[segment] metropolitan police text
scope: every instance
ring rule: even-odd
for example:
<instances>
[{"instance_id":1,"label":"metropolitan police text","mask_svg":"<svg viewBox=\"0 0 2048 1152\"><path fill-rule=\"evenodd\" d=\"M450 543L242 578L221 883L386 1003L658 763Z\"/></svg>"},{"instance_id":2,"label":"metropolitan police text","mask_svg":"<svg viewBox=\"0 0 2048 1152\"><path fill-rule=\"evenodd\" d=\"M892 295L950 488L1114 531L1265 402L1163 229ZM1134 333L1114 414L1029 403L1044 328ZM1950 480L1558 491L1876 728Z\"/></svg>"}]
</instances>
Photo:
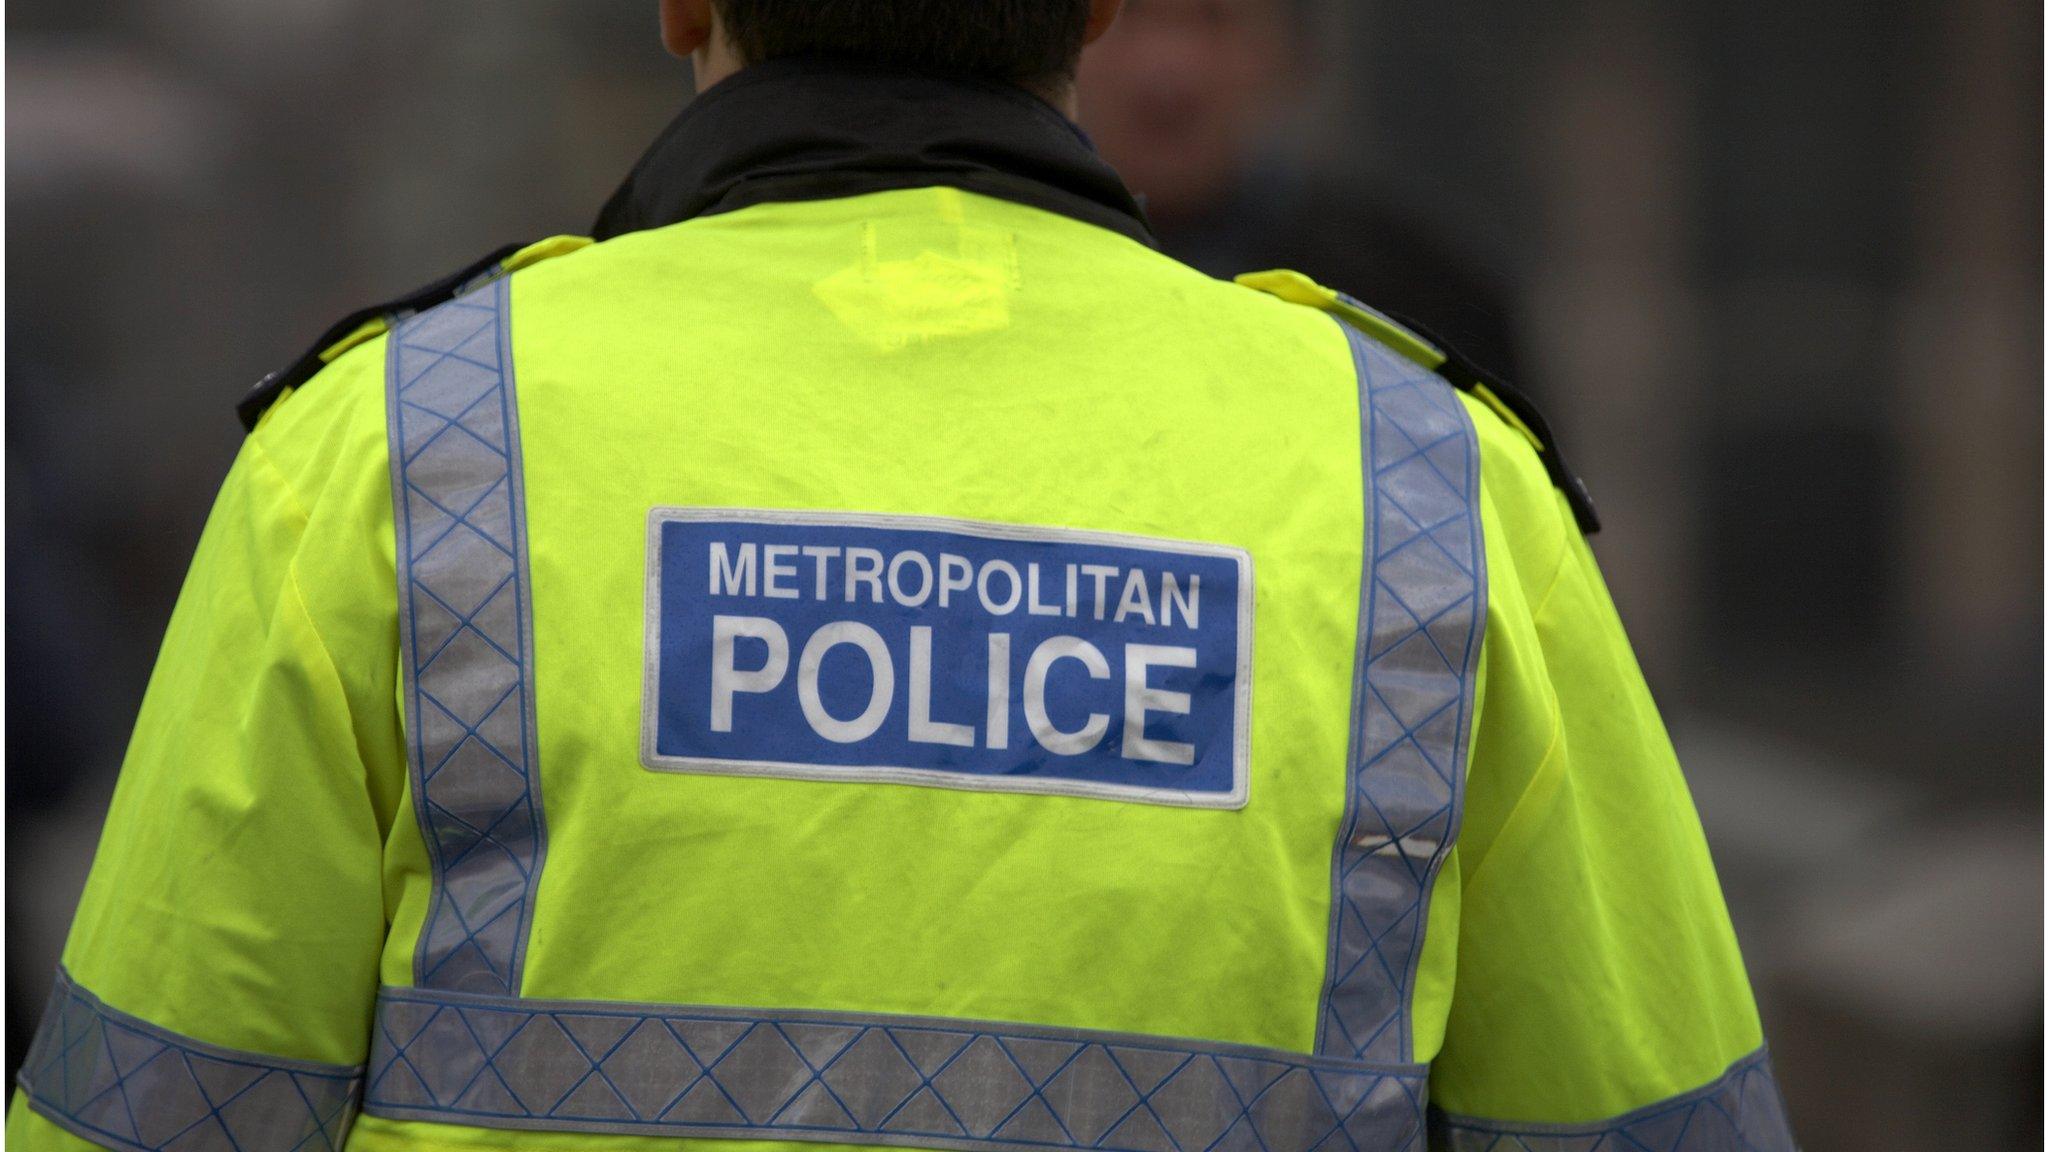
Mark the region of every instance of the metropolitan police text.
<instances>
[{"instance_id":1,"label":"metropolitan police text","mask_svg":"<svg viewBox=\"0 0 2048 1152\"><path fill-rule=\"evenodd\" d=\"M990 559L978 565L960 555L839 546L728 544L714 540L708 544L709 596L881 604L885 599L906 608L976 609L998 618L1018 613L1196 630L1200 629L1200 576L1067 562L1048 574L1039 564ZM897 685L895 658L881 634L861 621L843 620L822 625L805 640L798 659L796 692L805 719L818 736L835 743L852 744L874 735L891 716ZM909 629L907 737L912 743L1005 749L1009 746L1012 660L1008 632L988 634L985 726L931 717L934 628L920 624ZM763 617L718 614L713 619L710 725L713 732L732 732L735 695L774 692L787 678L791 642L780 622ZM1183 645L1127 643L1123 645L1124 710L1120 755L1127 759L1188 766L1196 759L1193 744L1147 737L1147 714L1188 714L1190 694L1152 686L1152 668L1196 668L1197 649ZM1095 749L1108 733L1109 715L1093 712L1077 727L1061 729L1046 712L1046 684L1063 660L1079 666L1061 671L1103 681L1111 676L1110 662L1098 646L1081 637L1057 634L1040 642L1025 661L1022 700L1027 728L1037 743L1053 755L1078 756ZM873 677L866 709L852 719L835 718L823 705L818 674L828 652L844 644L866 656ZM738 668L737 641L744 636L766 644L767 658L758 668Z\"/></svg>"}]
</instances>

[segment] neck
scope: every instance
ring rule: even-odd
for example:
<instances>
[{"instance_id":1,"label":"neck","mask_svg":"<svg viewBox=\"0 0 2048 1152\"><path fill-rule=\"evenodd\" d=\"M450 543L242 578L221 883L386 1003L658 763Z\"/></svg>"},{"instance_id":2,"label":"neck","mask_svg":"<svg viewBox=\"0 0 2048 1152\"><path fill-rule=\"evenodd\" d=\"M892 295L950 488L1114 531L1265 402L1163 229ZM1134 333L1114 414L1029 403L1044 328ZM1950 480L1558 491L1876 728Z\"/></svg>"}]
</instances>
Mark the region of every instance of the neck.
<instances>
[{"instance_id":1,"label":"neck","mask_svg":"<svg viewBox=\"0 0 2048 1152\"><path fill-rule=\"evenodd\" d=\"M1020 83L1019 87L1058 110L1069 120L1079 122L1079 104L1076 85L1071 78L1043 83Z\"/></svg>"},{"instance_id":2,"label":"neck","mask_svg":"<svg viewBox=\"0 0 2048 1152\"><path fill-rule=\"evenodd\" d=\"M712 35L690 55L695 89L700 94L740 71L745 65L731 49L722 35Z\"/></svg>"}]
</instances>

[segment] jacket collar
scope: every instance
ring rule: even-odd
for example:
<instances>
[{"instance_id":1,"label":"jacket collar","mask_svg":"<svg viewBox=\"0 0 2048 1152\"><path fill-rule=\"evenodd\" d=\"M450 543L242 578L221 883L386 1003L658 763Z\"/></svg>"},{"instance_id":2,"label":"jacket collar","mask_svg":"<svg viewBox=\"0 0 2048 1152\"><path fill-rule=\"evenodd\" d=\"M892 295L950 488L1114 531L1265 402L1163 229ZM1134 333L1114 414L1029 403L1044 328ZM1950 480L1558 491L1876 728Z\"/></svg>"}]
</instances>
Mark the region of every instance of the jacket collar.
<instances>
[{"instance_id":1,"label":"jacket collar","mask_svg":"<svg viewBox=\"0 0 2048 1152\"><path fill-rule=\"evenodd\" d=\"M768 202L831 199L887 190L943 185L1030 205L1115 231L1148 245L1155 244L1142 208L1074 123L1024 89L998 82L911 73L840 60L805 57L779 59L746 68L694 99L660 135L604 207L592 232L596 240Z\"/></svg>"}]
</instances>

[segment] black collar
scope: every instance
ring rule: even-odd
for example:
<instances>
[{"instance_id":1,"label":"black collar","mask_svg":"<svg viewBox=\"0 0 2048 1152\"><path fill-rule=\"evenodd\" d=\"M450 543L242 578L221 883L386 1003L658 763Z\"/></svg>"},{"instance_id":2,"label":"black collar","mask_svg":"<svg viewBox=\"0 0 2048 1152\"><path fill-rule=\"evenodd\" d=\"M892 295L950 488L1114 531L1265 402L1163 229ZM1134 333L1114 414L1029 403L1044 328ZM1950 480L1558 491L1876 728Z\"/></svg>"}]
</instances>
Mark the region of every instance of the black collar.
<instances>
[{"instance_id":1,"label":"black collar","mask_svg":"<svg viewBox=\"0 0 2048 1152\"><path fill-rule=\"evenodd\" d=\"M661 133L602 211L592 231L597 240L766 202L829 199L887 190L944 185L1053 211L1154 245L1142 208L1077 127L1049 105L1019 87L999 82L916 74L825 58L786 58L749 67L697 97Z\"/></svg>"}]
</instances>

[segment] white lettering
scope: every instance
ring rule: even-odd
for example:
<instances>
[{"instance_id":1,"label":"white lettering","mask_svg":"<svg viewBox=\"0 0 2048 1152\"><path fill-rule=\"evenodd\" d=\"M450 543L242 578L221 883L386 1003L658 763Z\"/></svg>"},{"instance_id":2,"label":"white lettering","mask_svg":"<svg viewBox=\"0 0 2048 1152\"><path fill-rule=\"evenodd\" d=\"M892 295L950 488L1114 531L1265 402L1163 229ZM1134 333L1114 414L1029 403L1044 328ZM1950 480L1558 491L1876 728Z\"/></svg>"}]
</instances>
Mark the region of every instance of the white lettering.
<instances>
[{"instance_id":1,"label":"white lettering","mask_svg":"<svg viewBox=\"0 0 2048 1152\"><path fill-rule=\"evenodd\" d=\"M827 740L843 744L864 740L880 728L894 700L894 662L881 636L869 625L843 620L820 627L807 642L799 660L798 693L802 710L813 731ZM870 665L871 681L870 698L863 712L851 721L838 720L827 711L820 696L819 676L824 657L840 644L850 644L862 650Z\"/></svg>"},{"instance_id":2,"label":"white lettering","mask_svg":"<svg viewBox=\"0 0 2048 1152\"><path fill-rule=\"evenodd\" d=\"M971 748L975 745L975 732L972 725L948 722L934 722L931 718L933 628L926 626L915 626L911 629L909 699L909 740L918 743L937 744Z\"/></svg>"},{"instance_id":3,"label":"white lettering","mask_svg":"<svg viewBox=\"0 0 2048 1152\"><path fill-rule=\"evenodd\" d=\"M1179 607L1189 629L1199 629L1200 574L1190 574L1188 593L1183 598L1177 577L1169 571L1163 575L1160 624L1167 626L1172 626L1175 606Z\"/></svg>"},{"instance_id":4,"label":"white lettering","mask_svg":"<svg viewBox=\"0 0 2048 1152\"><path fill-rule=\"evenodd\" d=\"M1143 571L1134 568L1128 575L1113 622L1121 624L1129 615L1141 615L1147 624L1155 623L1150 596Z\"/></svg>"},{"instance_id":5,"label":"white lettering","mask_svg":"<svg viewBox=\"0 0 2048 1152\"><path fill-rule=\"evenodd\" d=\"M1024 702L1027 724L1040 745L1055 755L1074 756L1088 752L1100 742L1106 732L1109 720L1106 714L1092 712L1082 728L1069 732L1056 728L1047 714L1045 688L1050 667L1060 659L1069 658L1081 662L1091 678L1101 680L1110 677L1108 663L1098 648L1076 636L1054 636L1041 643L1029 659L1025 673Z\"/></svg>"},{"instance_id":6,"label":"white lettering","mask_svg":"<svg viewBox=\"0 0 2048 1152\"><path fill-rule=\"evenodd\" d=\"M786 673L788 661L788 640L784 628L767 618L718 615L713 618L713 665L711 679L711 731L732 732L733 697L737 692L764 693L777 687ZM761 668L747 671L736 669L736 640L742 637L761 640L768 646L767 658Z\"/></svg>"},{"instance_id":7,"label":"white lettering","mask_svg":"<svg viewBox=\"0 0 2048 1152\"><path fill-rule=\"evenodd\" d=\"M1118 569L1113 566L1087 564L1080 567L1081 573L1094 577L1094 619L1099 621L1105 618L1107 596L1106 581L1115 575Z\"/></svg>"},{"instance_id":8,"label":"white lettering","mask_svg":"<svg viewBox=\"0 0 2048 1152\"><path fill-rule=\"evenodd\" d=\"M778 582L783 577L794 577L796 570L794 564L778 562L797 553L799 547L792 545L766 545L762 547L763 565L762 593L768 598L791 599L799 598L799 593L794 587L781 587Z\"/></svg>"},{"instance_id":9,"label":"white lettering","mask_svg":"<svg viewBox=\"0 0 2048 1152\"><path fill-rule=\"evenodd\" d=\"M993 615L1007 615L1015 610L1023 594L1023 583L1015 566L1008 561L997 559L989 562L981 568L977 583L977 591L984 609ZM989 590L990 574L1001 572L1009 581L1009 595L1000 604L992 599Z\"/></svg>"},{"instance_id":10,"label":"white lettering","mask_svg":"<svg viewBox=\"0 0 2048 1152\"><path fill-rule=\"evenodd\" d=\"M1005 633L990 633L988 644L987 747L996 750L1007 749L1009 730L1010 635Z\"/></svg>"},{"instance_id":11,"label":"white lettering","mask_svg":"<svg viewBox=\"0 0 2048 1152\"><path fill-rule=\"evenodd\" d=\"M1189 766L1194 762L1194 746L1189 743L1148 739L1145 734L1147 712L1159 712L1187 715L1192 707L1189 693L1152 687L1147 679L1151 667L1195 668L1198 652L1190 647L1131 644L1125 647L1125 694L1122 757L1128 759Z\"/></svg>"},{"instance_id":12,"label":"white lettering","mask_svg":"<svg viewBox=\"0 0 2048 1152\"><path fill-rule=\"evenodd\" d=\"M1027 611L1029 615L1056 616L1062 615L1060 606L1041 603L1041 572L1039 563L1032 562L1027 565L1028 586Z\"/></svg>"},{"instance_id":13,"label":"white lettering","mask_svg":"<svg viewBox=\"0 0 2048 1152\"><path fill-rule=\"evenodd\" d=\"M709 546L710 580L710 595L743 595L749 597L755 596L755 563L756 545L749 543L740 545L737 561L733 560L723 542L712 542ZM721 591L721 576L725 585Z\"/></svg>"},{"instance_id":14,"label":"white lettering","mask_svg":"<svg viewBox=\"0 0 2048 1152\"><path fill-rule=\"evenodd\" d=\"M806 546L801 549L802 554L815 560L815 600L824 601L828 595L828 587L830 560L840 554L841 550L838 546Z\"/></svg>"},{"instance_id":15,"label":"white lettering","mask_svg":"<svg viewBox=\"0 0 2048 1152\"><path fill-rule=\"evenodd\" d=\"M857 603L859 598L856 592L856 585L865 584L870 587L872 603L881 603L883 598L882 587L883 557L880 551L870 548L853 547L846 550L845 600L850 603Z\"/></svg>"},{"instance_id":16,"label":"white lettering","mask_svg":"<svg viewBox=\"0 0 2048 1152\"><path fill-rule=\"evenodd\" d=\"M942 552L939 559L938 589L939 593L939 607L944 608L949 607L951 593L965 591L973 585L974 571L972 564L962 556Z\"/></svg>"},{"instance_id":17,"label":"white lettering","mask_svg":"<svg viewBox=\"0 0 2048 1152\"><path fill-rule=\"evenodd\" d=\"M906 551L897 554L890 562L888 570L888 579L890 591L897 603L906 607L919 607L930 597L933 587L933 572L930 562L922 553L915 551ZM913 564L922 572L922 579L914 597L904 591L901 579L902 572L906 564Z\"/></svg>"}]
</instances>

